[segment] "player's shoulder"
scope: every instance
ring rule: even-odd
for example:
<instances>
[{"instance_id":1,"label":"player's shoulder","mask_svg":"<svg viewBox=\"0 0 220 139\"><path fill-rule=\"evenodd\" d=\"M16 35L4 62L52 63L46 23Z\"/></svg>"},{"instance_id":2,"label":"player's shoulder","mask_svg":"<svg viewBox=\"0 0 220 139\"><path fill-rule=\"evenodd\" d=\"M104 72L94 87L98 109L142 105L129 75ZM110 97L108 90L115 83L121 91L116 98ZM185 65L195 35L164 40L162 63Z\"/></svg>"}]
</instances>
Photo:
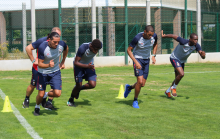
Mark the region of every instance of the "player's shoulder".
<instances>
[{"instance_id":1,"label":"player's shoulder","mask_svg":"<svg viewBox=\"0 0 220 139\"><path fill-rule=\"evenodd\" d=\"M43 37L41 38L40 38L36 41L42 42L47 41L47 37Z\"/></svg>"},{"instance_id":2,"label":"player's shoulder","mask_svg":"<svg viewBox=\"0 0 220 139\"><path fill-rule=\"evenodd\" d=\"M58 43L63 46L67 44L62 40Z\"/></svg>"},{"instance_id":3,"label":"player's shoulder","mask_svg":"<svg viewBox=\"0 0 220 139\"><path fill-rule=\"evenodd\" d=\"M44 48L48 46L48 41L44 41L40 44L39 48Z\"/></svg>"},{"instance_id":4,"label":"player's shoulder","mask_svg":"<svg viewBox=\"0 0 220 139\"><path fill-rule=\"evenodd\" d=\"M80 45L80 47L81 49L85 49L89 48L89 44L92 42L87 42L89 43L84 43Z\"/></svg>"}]
</instances>

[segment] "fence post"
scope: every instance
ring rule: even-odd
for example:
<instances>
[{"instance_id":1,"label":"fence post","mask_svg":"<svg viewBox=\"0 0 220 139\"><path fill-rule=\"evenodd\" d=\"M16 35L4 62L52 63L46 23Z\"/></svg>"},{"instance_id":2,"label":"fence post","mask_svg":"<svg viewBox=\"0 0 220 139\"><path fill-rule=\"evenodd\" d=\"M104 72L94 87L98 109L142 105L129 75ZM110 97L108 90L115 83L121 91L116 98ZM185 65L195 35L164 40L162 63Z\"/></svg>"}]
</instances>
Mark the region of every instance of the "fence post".
<instances>
[{"instance_id":1,"label":"fence post","mask_svg":"<svg viewBox=\"0 0 220 139\"><path fill-rule=\"evenodd\" d=\"M75 53L77 53L79 46L79 29L78 16L78 8L76 5L75 10Z\"/></svg>"},{"instance_id":2,"label":"fence post","mask_svg":"<svg viewBox=\"0 0 220 139\"><path fill-rule=\"evenodd\" d=\"M185 39L187 39L187 0L185 0Z\"/></svg>"},{"instance_id":3,"label":"fence post","mask_svg":"<svg viewBox=\"0 0 220 139\"><path fill-rule=\"evenodd\" d=\"M58 0L58 8L59 22L59 27L61 31L61 34L60 38L62 41L62 21L61 8L61 0Z\"/></svg>"},{"instance_id":4,"label":"fence post","mask_svg":"<svg viewBox=\"0 0 220 139\"><path fill-rule=\"evenodd\" d=\"M216 26L217 26L216 29L216 52L220 51L219 50L219 17L218 19L219 14L217 13L216 17L217 15L216 19L216 23L217 21Z\"/></svg>"},{"instance_id":5,"label":"fence post","mask_svg":"<svg viewBox=\"0 0 220 139\"><path fill-rule=\"evenodd\" d=\"M31 30L32 38L32 42L35 42L36 40L36 28L35 13L35 0L31 0ZM33 50L32 53L35 58L36 56L36 50Z\"/></svg>"},{"instance_id":6,"label":"fence post","mask_svg":"<svg viewBox=\"0 0 220 139\"><path fill-rule=\"evenodd\" d=\"M127 4L127 0L124 0L125 8L125 65L128 65L128 56L127 52L128 44L128 17Z\"/></svg>"},{"instance_id":7,"label":"fence post","mask_svg":"<svg viewBox=\"0 0 220 139\"><path fill-rule=\"evenodd\" d=\"M96 5L95 0L91 0L92 12L92 40L96 39Z\"/></svg>"},{"instance_id":8,"label":"fence post","mask_svg":"<svg viewBox=\"0 0 220 139\"><path fill-rule=\"evenodd\" d=\"M196 20L197 26L197 32L198 38L198 42L201 46L201 3L200 2L202 1L198 0L197 1L197 22ZM198 62L200 62L200 58L201 59L198 53Z\"/></svg>"},{"instance_id":9,"label":"fence post","mask_svg":"<svg viewBox=\"0 0 220 139\"><path fill-rule=\"evenodd\" d=\"M26 53L26 50L25 49L27 45L26 30L26 3L22 3L22 28L23 42L23 52Z\"/></svg>"},{"instance_id":10,"label":"fence post","mask_svg":"<svg viewBox=\"0 0 220 139\"><path fill-rule=\"evenodd\" d=\"M102 11L102 7L98 7L98 20L99 24L98 22L99 34L99 39L102 43L102 46L104 42L103 41L103 25L102 21L103 23ZM99 56L103 56L103 48L99 50Z\"/></svg>"},{"instance_id":11,"label":"fence post","mask_svg":"<svg viewBox=\"0 0 220 139\"><path fill-rule=\"evenodd\" d=\"M151 25L151 13L150 4L150 0L147 0L146 3L146 25Z\"/></svg>"}]
</instances>

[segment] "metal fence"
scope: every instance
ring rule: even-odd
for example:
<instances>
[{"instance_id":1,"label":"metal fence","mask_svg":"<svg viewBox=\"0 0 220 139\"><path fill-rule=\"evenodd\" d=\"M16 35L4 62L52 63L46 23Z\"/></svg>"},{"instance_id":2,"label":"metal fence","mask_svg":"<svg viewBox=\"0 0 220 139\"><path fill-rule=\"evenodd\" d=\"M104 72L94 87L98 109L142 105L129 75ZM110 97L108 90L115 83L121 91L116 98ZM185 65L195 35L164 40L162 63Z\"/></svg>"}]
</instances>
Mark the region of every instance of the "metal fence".
<instances>
[{"instance_id":1,"label":"metal fence","mask_svg":"<svg viewBox=\"0 0 220 139\"><path fill-rule=\"evenodd\" d=\"M36 29L36 39L46 36L51 30L55 26L61 27L62 31L62 38L70 47L68 57L73 57L78 48L82 43L91 42L93 38L93 34L103 42L103 49L99 52L98 56L124 56L126 51L126 47L137 33L142 32L147 22L146 15L150 15L150 24L153 25L158 36L158 47L157 54L170 54L178 43L169 38L163 39L161 37L161 30L164 30L164 33L169 34L176 34L187 39L191 33L197 33L197 0L117 0L106 1L98 0L80 0L76 1L66 0L57 0L54 5L54 1L48 0L48 4L41 5L46 1L40 0L34 2L36 7L35 13ZM2 7L6 1L2 1L2 6L0 6L0 28L1 34L0 39L2 46L7 42L7 46L9 55L14 52L16 48L22 52L23 50L23 44L29 44L32 42L30 1L26 2L26 42L23 43L23 25L22 23L24 16L22 16L22 1L16 0L21 3L11 3L11 5L7 3L7 11ZM219 52L219 16L220 0L201 0L201 44L203 49L207 52ZM95 1L95 21L93 18L92 1ZM147 11L147 1L150 1L150 14ZM126 35L126 24L129 27ZM95 33L91 30L96 27ZM128 34L128 40L125 39Z\"/></svg>"}]
</instances>

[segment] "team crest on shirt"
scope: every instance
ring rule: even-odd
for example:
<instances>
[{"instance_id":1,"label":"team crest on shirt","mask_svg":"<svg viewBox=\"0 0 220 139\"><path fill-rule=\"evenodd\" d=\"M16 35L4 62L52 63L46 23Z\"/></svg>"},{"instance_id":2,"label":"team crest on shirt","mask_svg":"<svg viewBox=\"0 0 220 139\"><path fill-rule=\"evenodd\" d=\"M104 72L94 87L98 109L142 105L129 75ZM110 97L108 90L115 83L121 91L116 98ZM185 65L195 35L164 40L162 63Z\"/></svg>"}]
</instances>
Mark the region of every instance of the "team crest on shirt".
<instances>
[{"instance_id":1,"label":"team crest on shirt","mask_svg":"<svg viewBox=\"0 0 220 139\"><path fill-rule=\"evenodd\" d=\"M154 42L154 40L151 40L151 44L155 43Z\"/></svg>"}]
</instances>

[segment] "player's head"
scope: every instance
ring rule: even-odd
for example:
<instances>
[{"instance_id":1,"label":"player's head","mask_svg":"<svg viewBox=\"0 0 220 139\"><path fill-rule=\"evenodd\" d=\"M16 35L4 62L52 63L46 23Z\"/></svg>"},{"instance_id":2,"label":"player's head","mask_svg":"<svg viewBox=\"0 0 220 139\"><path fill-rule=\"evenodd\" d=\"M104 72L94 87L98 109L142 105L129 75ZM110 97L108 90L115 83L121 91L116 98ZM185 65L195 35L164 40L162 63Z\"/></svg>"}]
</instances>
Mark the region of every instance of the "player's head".
<instances>
[{"instance_id":1,"label":"player's head","mask_svg":"<svg viewBox=\"0 0 220 139\"><path fill-rule=\"evenodd\" d=\"M193 32L190 36L189 43L190 46L195 45L197 44L198 40L198 35L194 33Z\"/></svg>"},{"instance_id":2,"label":"player's head","mask_svg":"<svg viewBox=\"0 0 220 139\"><path fill-rule=\"evenodd\" d=\"M57 32L61 37L61 31L59 27L53 27L51 31L52 32Z\"/></svg>"},{"instance_id":3,"label":"player's head","mask_svg":"<svg viewBox=\"0 0 220 139\"><path fill-rule=\"evenodd\" d=\"M47 38L48 42L48 43L50 47L55 49L59 43L60 39L60 35L56 32L51 32L48 36Z\"/></svg>"},{"instance_id":4,"label":"player's head","mask_svg":"<svg viewBox=\"0 0 220 139\"><path fill-rule=\"evenodd\" d=\"M102 48L102 44L100 40L98 39L94 39L90 45L90 50L95 54Z\"/></svg>"},{"instance_id":5,"label":"player's head","mask_svg":"<svg viewBox=\"0 0 220 139\"><path fill-rule=\"evenodd\" d=\"M154 29L152 25L148 25L145 27L144 34L143 35L144 39L149 39L153 36L154 32Z\"/></svg>"}]
</instances>

